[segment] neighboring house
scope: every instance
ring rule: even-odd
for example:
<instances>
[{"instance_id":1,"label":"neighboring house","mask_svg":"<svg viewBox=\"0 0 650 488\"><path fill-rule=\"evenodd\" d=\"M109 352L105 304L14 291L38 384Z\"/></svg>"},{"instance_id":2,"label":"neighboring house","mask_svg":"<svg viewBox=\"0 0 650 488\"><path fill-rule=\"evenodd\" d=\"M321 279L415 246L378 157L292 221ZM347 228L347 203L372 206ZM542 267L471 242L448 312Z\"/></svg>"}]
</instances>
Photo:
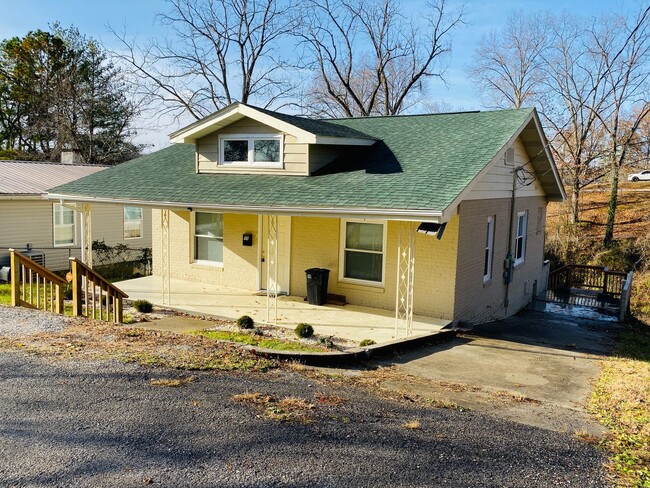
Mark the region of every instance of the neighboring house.
<instances>
[{"instance_id":1,"label":"neighboring house","mask_svg":"<svg viewBox=\"0 0 650 488\"><path fill-rule=\"evenodd\" d=\"M51 190L49 198L71 202L100 202L152 207L154 272L162 277L214 284L257 292L268 288L293 295L306 296L305 269L317 267L330 269L329 292L343 296L348 303L397 311L398 318L416 314L456 321L483 322L514 314L544 288L544 235L547 202L563 200L565 195L535 109L424 115L315 120L274 112L236 103L171 135L170 147ZM504 279L504 265L511 279ZM510 251L511 263L505 263Z\"/></svg>"},{"instance_id":2,"label":"neighboring house","mask_svg":"<svg viewBox=\"0 0 650 488\"><path fill-rule=\"evenodd\" d=\"M106 170L106 166L42 162L0 161L0 265L8 265L8 248L15 248L26 253L52 270L59 271L67 269L69 256L81 257L83 245L82 219L74 207L45 199L44 196L51 187L75 181L80 178ZM108 204L96 206L92 219L92 240L104 240L107 245L123 244L136 249L151 247L151 211L148 207Z\"/></svg>"}]
</instances>

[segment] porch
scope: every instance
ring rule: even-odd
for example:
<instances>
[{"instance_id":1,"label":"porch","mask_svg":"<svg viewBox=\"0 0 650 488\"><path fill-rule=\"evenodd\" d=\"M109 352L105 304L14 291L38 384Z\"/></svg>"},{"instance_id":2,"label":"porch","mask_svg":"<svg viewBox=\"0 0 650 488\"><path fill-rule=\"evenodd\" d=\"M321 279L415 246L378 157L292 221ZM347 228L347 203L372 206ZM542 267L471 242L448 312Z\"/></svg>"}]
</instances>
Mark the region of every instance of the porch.
<instances>
[{"instance_id":1,"label":"porch","mask_svg":"<svg viewBox=\"0 0 650 488\"><path fill-rule=\"evenodd\" d=\"M372 339L379 343L386 342L395 338L395 330L396 318L395 311L347 304L317 306L308 304L302 296L287 296L279 295L277 302L277 325L293 329L300 322L311 323L317 334L327 336L331 335L355 341L366 339ZM171 278L169 282L169 303L165 306L189 312L235 319L243 315L250 315L256 322L267 323L267 295L247 290ZM114 283L127 294L131 300L144 299L158 305L162 305L163 289L163 279L156 275ZM413 315L413 335L439 331L451 321L416 315ZM405 335L402 329L400 337Z\"/></svg>"}]
</instances>

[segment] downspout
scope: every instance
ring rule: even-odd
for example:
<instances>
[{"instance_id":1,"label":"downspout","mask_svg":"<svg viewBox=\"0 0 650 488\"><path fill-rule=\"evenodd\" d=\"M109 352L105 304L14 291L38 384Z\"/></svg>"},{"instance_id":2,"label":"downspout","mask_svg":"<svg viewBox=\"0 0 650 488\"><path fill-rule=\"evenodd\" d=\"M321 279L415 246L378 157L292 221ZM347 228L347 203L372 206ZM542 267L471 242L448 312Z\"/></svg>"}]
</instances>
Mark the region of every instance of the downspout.
<instances>
[{"instance_id":1,"label":"downspout","mask_svg":"<svg viewBox=\"0 0 650 488\"><path fill-rule=\"evenodd\" d=\"M509 305L509 290L513 277L513 271L514 260L512 256L512 252L514 223L516 196L517 173L524 168L522 166L518 166L513 169L513 176L511 197L510 210L510 216L508 238L508 249L506 258L504 264L504 273L503 273L505 284L505 290L504 305L506 316Z\"/></svg>"}]
</instances>

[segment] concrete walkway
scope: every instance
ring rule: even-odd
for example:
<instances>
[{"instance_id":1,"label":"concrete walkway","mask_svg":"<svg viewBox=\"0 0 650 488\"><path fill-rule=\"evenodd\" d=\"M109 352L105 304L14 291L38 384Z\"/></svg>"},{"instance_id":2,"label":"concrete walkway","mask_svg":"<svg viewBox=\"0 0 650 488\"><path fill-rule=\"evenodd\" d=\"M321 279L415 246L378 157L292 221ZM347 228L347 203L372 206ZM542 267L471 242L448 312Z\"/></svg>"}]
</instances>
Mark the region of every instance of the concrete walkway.
<instances>
[{"instance_id":1,"label":"concrete walkway","mask_svg":"<svg viewBox=\"0 0 650 488\"><path fill-rule=\"evenodd\" d=\"M601 363L614 346L620 327L618 323L573 316L566 308L563 314L526 311L508 319L480 326L450 342L404 354L390 363L396 366L398 374L388 377L381 385L392 390L415 393L442 403L453 403L476 411L493 414L502 418L552 430L572 433L582 431L595 435L601 434L604 430L586 412L586 406L591 394L593 381L599 376Z\"/></svg>"},{"instance_id":2,"label":"concrete walkway","mask_svg":"<svg viewBox=\"0 0 650 488\"><path fill-rule=\"evenodd\" d=\"M339 337L355 341L366 339L372 339L379 343L385 342L395 339L395 311L351 305L332 305L316 306L308 304L303 297L291 296L280 296L278 300L278 321L277 325L293 329L300 322L310 323L318 334ZM170 307L189 312L216 316L234 320L243 315L249 315L257 322L263 323L267 322L267 297L244 290L223 287L215 285L171 279L171 302ZM130 300L145 299L157 305L162 305L162 281L160 277L150 276L115 283L115 285L129 295ZM417 335L440 330L450 321L420 316L414 316L413 334Z\"/></svg>"}]
</instances>

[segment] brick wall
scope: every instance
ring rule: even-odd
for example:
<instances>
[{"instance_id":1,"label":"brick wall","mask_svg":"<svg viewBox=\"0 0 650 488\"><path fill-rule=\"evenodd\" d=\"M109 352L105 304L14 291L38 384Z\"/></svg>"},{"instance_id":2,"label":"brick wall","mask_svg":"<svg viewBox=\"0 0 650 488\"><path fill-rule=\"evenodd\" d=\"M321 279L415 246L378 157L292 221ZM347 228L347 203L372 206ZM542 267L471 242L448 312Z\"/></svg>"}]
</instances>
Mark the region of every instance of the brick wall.
<instances>
[{"instance_id":1,"label":"brick wall","mask_svg":"<svg viewBox=\"0 0 650 488\"><path fill-rule=\"evenodd\" d=\"M510 199L463 201L459 209L460 216L457 275L455 295L454 321L462 320L477 323L499 319L514 314L520 310L531 300L535 281L541 284L541 278L544 255L544 235L546 211L546 201L544 197L526 197L516 199L515 212L528 210L528 219L525 261L514 268L514 277L509 288L509 305L505 308L506 288L503 278L503 263L507 254L510 211ZM488 216L495 216L495 232L492 274L492 278L488 283L483 282L484 256Z\"/></svg>"}]
</instances>

